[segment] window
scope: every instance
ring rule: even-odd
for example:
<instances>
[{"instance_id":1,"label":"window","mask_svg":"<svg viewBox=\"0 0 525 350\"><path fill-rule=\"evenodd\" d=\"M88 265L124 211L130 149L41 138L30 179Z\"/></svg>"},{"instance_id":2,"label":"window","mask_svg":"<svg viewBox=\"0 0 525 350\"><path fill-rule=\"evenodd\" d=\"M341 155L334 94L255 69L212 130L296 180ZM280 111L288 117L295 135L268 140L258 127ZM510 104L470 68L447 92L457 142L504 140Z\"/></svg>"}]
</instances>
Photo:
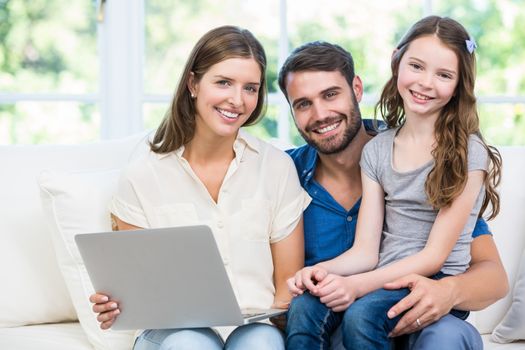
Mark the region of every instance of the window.
<instances>
[{"instance_id":1,"label":"window","mask_svg":"<svg viewBox=\"0 0 525 350\"><path fill-rule=\"evenodd\" d=\"M77 142L98 138L100 125L100 110L97 101L97 86L99 78L99 62L97 52L96 25L90 3L85 1L73 2L65 0L51 1L0 1L0 140L1 144L12 143L36 143L60 141L65 142Z\"/></svg>"},{"instance_id":2,"label":"window","mask_svg":"<svg viewBox=\"0 0 525 350\"><path fill-rule=\"evenodd\" d=\"M525 3L515 1L477 0L402 0L396 1L372 0L334 0L328 3L311 0L298 1L276 0L261 1L251 0L106 0L103 10L104 20L97 23L97 1L68 2L64 0L30 1L2 0L0 4L0 143L30 143L83 142L100 138L114 138L134 133L146 128L154 128L164 116L184 63L195 41L209 29L226 23L249 28L264 45L268 56L269 108L261 123L247 129L261 138L277 138L286 143L298 144L302 142L296 131L286 102L278 89L276 79L279 68L291 49L306 41L323 40L334 42L351 51L356 63L356 71L365 83L365 95L361 107L364 116L372 117L374 104L383 84L389 76L389 60L392 49L411 24L422 16L433 13L452 17L464 24L478 43L478 74L476 92L478 96L482 129L489 142L495 144L525 144L525 67L522 63L525 58L525 33L520 25L525 19Z\"/></svg>"}]
</instances>

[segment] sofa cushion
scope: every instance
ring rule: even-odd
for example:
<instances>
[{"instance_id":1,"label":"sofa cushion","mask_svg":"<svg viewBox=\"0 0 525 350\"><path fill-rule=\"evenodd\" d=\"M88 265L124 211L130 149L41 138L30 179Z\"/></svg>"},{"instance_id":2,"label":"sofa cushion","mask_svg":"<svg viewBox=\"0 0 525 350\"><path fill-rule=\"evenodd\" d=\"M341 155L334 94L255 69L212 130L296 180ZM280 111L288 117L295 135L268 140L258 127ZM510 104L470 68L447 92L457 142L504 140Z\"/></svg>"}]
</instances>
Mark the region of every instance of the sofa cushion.
<instances>
[{"instance_id":1,"label":"sofa cushion","mask_svg":"<svg viewBox=\"0 0 525 350\"><path fill-rule=\"evenodd\" d=\"M117 188L120 170L69 173L53 172L46 172L40 176L39 181L42 191L43 207L49 222L58 262L80 322L86 333L89 340L97 350L122 349L131 349L134 338L134 332L101 331L88 299L94 291L74 240L75 234L111 231L111 221L107 203Z\"/></svg>"},{"instance_id":2,"label":"sofa cushion","mask_svg":"<svg viewBox=\"0 0 525 350\"><path fill-rule=\"evenodd\" d=\"M126 139L78 145L0 146L0 163L2 167L2 180L0 184L0 211L2 215L0 222L0 233L1 237L0 252L0 281L7 282L2 284L2 298L0 298L0 327L12 327L30 324L47 323L76 320L77 316L57 264L53 247L40 201L40 191L35 178L45 169L50 169L74 171L90 169L118 168L124 166L139 144L143 144L144 133Z\"/></svg>"},{"instance_id":3,"label":"sofa cushion","mask_svg":"<svg viewBox=\"0 0 525 350\"><path fill-rule=\"evenodd\" d=\"M492 340L501 343L506 343L518 340L525 340L525 249L522 254L519 272L516 283L513 290L513 301L508 311L503 319L495 329L492 335Z\"/></svg>"},{"instance_id":4,"label":"sofa cushion","mask_svg":"<svg viewBox=\"0 0 525 350\"><path fill-rule=\"evenodd\" d=\"M514 343L510 343L506 344L496 343L491 340L491 336L492 335L488 334L486 335L482 335L483 345L483 350L521 350L525 349L525 341L519 341Z\"/></svg>"},{"instance_id":5,"label":"sofa cushion","mask_svg":"<svg viewBox=\"0 0 525 350\"><path fill-rule=\"evenodd\" d=\"M38 325L20 327L6 328L0 328L0 349L11 350L31 350L35 349L42 350L93 350L92 346L89 342L82 328L78 322L73 323L66 323Z\"/></svg>"}]
</instances>

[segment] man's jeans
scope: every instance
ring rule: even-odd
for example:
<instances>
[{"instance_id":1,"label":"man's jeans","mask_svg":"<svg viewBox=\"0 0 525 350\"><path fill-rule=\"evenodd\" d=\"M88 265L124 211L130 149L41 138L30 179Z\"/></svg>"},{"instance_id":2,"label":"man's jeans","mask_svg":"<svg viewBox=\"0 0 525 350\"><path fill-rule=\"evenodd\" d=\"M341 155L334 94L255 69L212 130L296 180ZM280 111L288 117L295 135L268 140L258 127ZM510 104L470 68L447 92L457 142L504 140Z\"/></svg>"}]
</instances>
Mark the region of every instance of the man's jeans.
<instances>
[{"instance_id":1,"label":"man's jeans","mask_svg":"<svg viewBox=\"0 0 525 350\"><path fill-rule=\"evenodd\" d=\"M449 314L444 316L439 320L419 331L413 333L409 335L405 335L395 338L391 349L400 350L441 350L445 349L464 350L483 350L483 341L478 331L471 324L452 315ZM344 350L342 339L342 331L340 326L331 337L332 345L331 350Z\"/></svg>"}]
</instances>

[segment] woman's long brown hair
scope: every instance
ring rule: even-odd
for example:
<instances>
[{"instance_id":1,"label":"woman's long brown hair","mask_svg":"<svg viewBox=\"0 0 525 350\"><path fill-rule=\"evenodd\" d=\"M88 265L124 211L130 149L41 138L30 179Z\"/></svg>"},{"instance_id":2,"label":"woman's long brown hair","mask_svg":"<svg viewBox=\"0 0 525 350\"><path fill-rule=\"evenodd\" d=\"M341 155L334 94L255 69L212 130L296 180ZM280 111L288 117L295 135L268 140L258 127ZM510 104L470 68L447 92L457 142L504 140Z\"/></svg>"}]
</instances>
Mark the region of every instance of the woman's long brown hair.
<instances>
[{"instance_id":1,"label":"woman's long brown hair","mask_svg":"<svg viewBox=\"0 0 525 350\"><path fill-rule=\"evenodd\" d=\"M259 66L261 73L261 79L257 104L251 115L244 124L245 126L255 124L263 113L266 106L266 81L265 77L266 65L266 56L263 48L259 41L247 30L232 26L222 26L209 31L198 41L190 54L183 71L169 110L158 128L150 145L152 151L158 153L170 153L191 141L195 133L195 101L191 96L187 84L192 72L197 83L211 66L227 59L236 57L247 58L253 58Z\"/></svg>"},{"instance_id":2,"label":"woman's long brown hair","mask_svg":"<svg viewBox=\"0 0 525 350\"><path fill-rule=\"evenodd\" d=\"M378 103L376 107L376 114L381 114L390 128L401 126L405 121L405 114L402 99L397 89L397 79L400 61L412 41L422 36L435 35L449 48L455 52L458 58L459 66L459 79L454 95L447 105L443 107L435 123L435 131L436 145L432 152L435 163L426 180L425 189L430 204L437 209L449 206L462 192L466 185L468 174L468 147L469 137L472 133L478 136L486 147L490 161L488 173L484 180L485 196L479 215L482 216L490 203L491 211L486 219L490 220L498 214L500 207L499 195L495 189L499 185L501 174L501 156L497 149L486 144L479 129L479 120L474 92L475 78L475 53L467 51L466 40L471 40L464 27L456 21L447 17L430 16L422 19L413 25L398 44L396 53L393 55L391 64L392 76L383 89Z\"/></svg>"}]
</instances>

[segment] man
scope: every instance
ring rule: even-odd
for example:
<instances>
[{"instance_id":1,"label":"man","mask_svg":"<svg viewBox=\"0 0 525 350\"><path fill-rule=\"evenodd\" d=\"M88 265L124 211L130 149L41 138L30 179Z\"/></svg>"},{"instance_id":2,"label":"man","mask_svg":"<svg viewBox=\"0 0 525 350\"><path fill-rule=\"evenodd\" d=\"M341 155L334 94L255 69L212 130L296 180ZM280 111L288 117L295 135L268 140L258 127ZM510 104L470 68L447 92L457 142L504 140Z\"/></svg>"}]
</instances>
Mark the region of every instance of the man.
<instances>
[{"instance_id":1,"label":"man","mask_svg":"<svg viewBox=\"0 0 525 350\"><path fill-rule=\"evenodd\" d=\"M351 247L353 243L361 195L361 176L359 162L363 147L376 133L370 120L362 120L358 104L362 98L363 86L360 78L355 75L353 60L350 53L338 46L322 42L312 42L297 48L286 61L279 74L279 84L290 105L296 126L308 145L288 151L295 163L302 185L313 199L304 214L305 246L305 261L307 266L336 257ZM393 337L416 332L409 340L410 349L476 349L482 347L481 339L477 331L468 323L448 314L451 309L472 310L482 309L505 295L508 289L508 282L496 248L487 226L483 220L478 220L471 245L471 267L464 274L435 281L418 275L410 275L392 282L384 287L393 289L409 288L411 293L388 311L388 316L393 317L406 311L391 334ZM325 328L319 320L332 312L317 298L307 292L293 299L288 313L287 338L287 349L330 349L331 336L338 324L327 323Z\"/></svg>"}]
</instances>

